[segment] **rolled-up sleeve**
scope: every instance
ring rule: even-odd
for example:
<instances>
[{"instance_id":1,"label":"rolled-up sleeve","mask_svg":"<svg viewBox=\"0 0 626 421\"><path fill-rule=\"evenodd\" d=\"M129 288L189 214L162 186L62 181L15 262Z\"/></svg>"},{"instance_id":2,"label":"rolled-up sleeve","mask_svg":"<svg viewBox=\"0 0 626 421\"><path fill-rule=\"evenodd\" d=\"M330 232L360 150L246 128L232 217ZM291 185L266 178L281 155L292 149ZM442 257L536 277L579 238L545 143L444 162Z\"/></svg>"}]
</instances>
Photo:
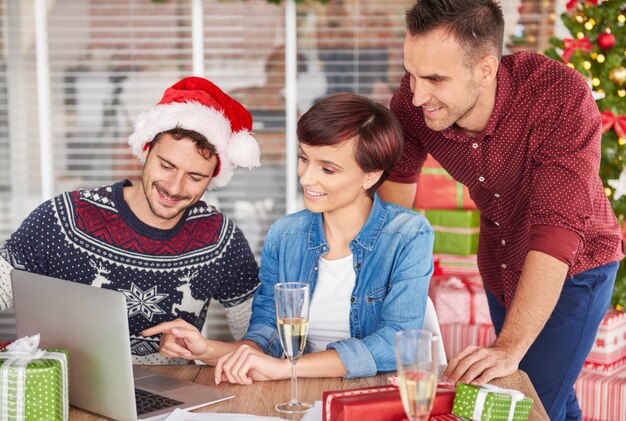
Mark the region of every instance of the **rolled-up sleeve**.
<instances>
[{"instance_id":1,"label":"rolled-up sleeve","mask_svg":"<svg viewBox=\"0 0 626 421\"><path fill-rule=\"evenodd\" d=\"M530 240L529 249L544 252L572 266L584 240L584 234L592 216L595 196L599 190L599 178L601 126L601 117L587 85L578 88L577 97L564 99L560 107L556 107L548 114L543 116L536 126L541 141L533 155L532 193L529 206L530 214Z\"/></svg>"}]
</instances>

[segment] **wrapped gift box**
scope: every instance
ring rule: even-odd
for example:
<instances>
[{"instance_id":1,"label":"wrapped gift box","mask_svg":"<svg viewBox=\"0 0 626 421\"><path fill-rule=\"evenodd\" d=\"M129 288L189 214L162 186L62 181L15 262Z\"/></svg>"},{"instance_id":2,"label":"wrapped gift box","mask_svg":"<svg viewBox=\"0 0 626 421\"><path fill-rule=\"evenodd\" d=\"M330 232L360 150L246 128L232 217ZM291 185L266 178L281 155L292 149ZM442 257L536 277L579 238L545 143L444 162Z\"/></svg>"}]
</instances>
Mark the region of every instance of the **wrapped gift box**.
<instances>
[{"instance_id":1,"label":"wrapped gift box","mask_svg":"<svg viewBox=\"0 0 626 421\"><path fill-rule=\"evenodd\" d=\"M37 348L39 343L39 335L19 339L0 352L0 391L0 419L7 419L15 421L48 421L67 420L69 412L68 395L68 367L67 350L41 350Z\"/></svg>"},{"instance_id":2,"label":"wrapped gift box","mask_svg":"<svg viewBox=\"0 0 626 421\"><path fill-rule=\"evenodd\" d=\"M491 345L496 338L495 331L492 324L474 325L456 323L454 324L440 324L444 346L448 360L452 359L468 346L472 345L485 347Z\"/></svg>"},{"instance_id":3,"label":"wrapped gift box","mask_svg":"<svg viewBox=\"0 0 626 421\"><path fill-rule=\"evenodd\" d=\"M431 224L435 234L433 253L438 254L448 254L466 256L477 254L480 220L480 215L478 211L466 210L438 210L429 209L422 211Z\"/></svg>"},{"instance_id":4,"label":"wrapped gift box","mask_svg":"<svg viewBox=\"0 0 626 421\"><path fill-rule=\"evenodd\" d=\"M626 364L612 373L601 373L587 368L582 371L575 384L576 393L581 409L584 421L607 421L626 420Z\"/></svg>"},{"instance_id":5,"label":"wrapped gift box","mask_svg":"<svg viewBox=\"0 0 626 421\"><path fill-rule=\"evenodd\" d=\"M380 421L398 421L406 416L402 403L398 387L392 386L378 386L353 389L329 391L323 392L323 421L350 421L357 420ZM452 386L439 384L431 415L447 414L451 411L455 390Z\"/></svg>"},{"instance_id":6,"label":"wrapped gift box","mask_svg":"<svg viewBox=\"0 0 626 421\"><path fill-rule=\"evenodd\" d=\"M440 275L448 276L469 277L480 276L477 261L477 255L472 255L464 256L444 254L434 254L433 257L437 270L435 274Z\"/></svg>"},{"instance_id":7,"label":"wrapped gift box","mask_svg":"<svg viewBox=\"0 0 626 421\"><path fill-rule=\"evenodd\" d=\"M438 276L432 278L430 283L429 294L437 312L437 317L440 324L452 324L456 323L469 324L492 324L487 299L481 277L454 277Z\"/></svg>"},{"instance_id":8,"label":"wrapped gift box","mask_svg":"<svg viewBox=\"0 0 626 421\"><path fill-rule=\"evenodd\" d=\"M599 326L598 332L592 349L585 362L585 368L592 369L598 371L610 372L626 364L626 312L610 309Z\"/></svg>"},{"instance_id":9,"label":"wrapped gift box","mask_svg":"<svg viewBox=\"0 0 626 421\"><path fill-rule=\"evenodd\" d=\"M417 187L414 203L414 208L427 209L476 209L476 205L471 199L467 187L455 181L441 166L432 156L428 155L421 172Z\"/></svg>"},{"instance_id":10,"label":"wrapped gift box","mask_svg":"<svg viewBox=\"0 0 626 421\"><path fill-rule=\"evenodd\" d=\"M457 390L454 401L452 413L465 419L476 421L505 421L510 420L519 421L523 421L528 419L533 403L532 399L524 396L521 392L513 390L500 388L492 385L486 384L481 386L459 383L457 386ZM511 412L513 412L513 417L509 417Z\"/></svg>"}]
</instances>

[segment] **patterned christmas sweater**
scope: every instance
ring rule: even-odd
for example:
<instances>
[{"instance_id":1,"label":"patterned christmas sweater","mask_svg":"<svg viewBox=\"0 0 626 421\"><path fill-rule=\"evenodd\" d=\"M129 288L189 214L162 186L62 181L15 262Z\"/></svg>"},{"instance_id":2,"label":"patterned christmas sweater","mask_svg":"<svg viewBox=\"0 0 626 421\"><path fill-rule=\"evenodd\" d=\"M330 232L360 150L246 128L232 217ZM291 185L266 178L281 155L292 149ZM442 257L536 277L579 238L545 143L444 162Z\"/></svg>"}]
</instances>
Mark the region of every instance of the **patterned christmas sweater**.
<instances>
[{"instance_id":1,"label":"patterned christmas sweater","mask_svg":"<svg viewBox=\"0 0 626 421\"><path fill-rule=\"evenodd\" d=\"M0 255L4 260L4 270L0 269L0 309L12 306L7 262L11 267L122 292L126 296L132 354L136 364L152 364L177 362L158 355L159 337L145 338L139 333L148 327L177 318L181 318L201 329L206 317L207 308L211 299L216 299L225 307L231 330L236 338L242 336L247 327L252 296L258 285L258 267L247 241L235 224L213 207L199 202L187 209L176 226L167 230L156 229L141 222L132 212L123 198L123 187L132 184L126 180L116 184L91 190L81 190L65 193L43 203L31 213L0 249Z\"/></svg>"}]
</instances>

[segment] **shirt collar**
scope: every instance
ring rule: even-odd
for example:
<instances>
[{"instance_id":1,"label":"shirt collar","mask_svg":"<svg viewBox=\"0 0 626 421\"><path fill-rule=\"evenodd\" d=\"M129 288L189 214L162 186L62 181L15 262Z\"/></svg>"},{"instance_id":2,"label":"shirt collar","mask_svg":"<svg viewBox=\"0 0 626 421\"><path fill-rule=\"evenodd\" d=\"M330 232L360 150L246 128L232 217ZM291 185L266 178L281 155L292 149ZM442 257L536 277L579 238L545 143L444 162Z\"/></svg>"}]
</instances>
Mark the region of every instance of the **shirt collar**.
<instances>
[{"instance_id":1,"label":"shirt collar","mask_svg":"<svg viewBox=\"0 0 626 421\"><path fill-rule=\"evenodd\" d=\"M387 219L388 209L384 202L375 193L373 206L367 219L364 225L356 237L353 242L371 252L379 235ZM327 245L324 233L322 213L315 213L309 231L309 250Z\"/></svg>"}]
</instances>

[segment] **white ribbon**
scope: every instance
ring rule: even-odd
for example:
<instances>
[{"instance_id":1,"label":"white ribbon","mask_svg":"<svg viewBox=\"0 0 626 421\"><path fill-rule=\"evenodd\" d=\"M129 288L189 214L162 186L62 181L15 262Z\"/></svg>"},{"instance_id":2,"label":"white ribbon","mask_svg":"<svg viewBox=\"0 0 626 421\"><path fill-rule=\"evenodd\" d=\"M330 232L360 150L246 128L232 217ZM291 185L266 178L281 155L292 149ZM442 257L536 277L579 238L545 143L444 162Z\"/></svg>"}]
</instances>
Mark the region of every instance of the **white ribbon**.
<instances>
[{"instance_id":1,"label":"white ribbon","mask_svg":"<svg viewBox=\"0 0 626 421\"><path fill-rule=\"evenodd\" d=\"M506 395L511 397L511 405L509 410L508 421L513 421L516 403L524 399L524 394L516 390L502 388L491 384L483 384L479 389L474 408L472 420L481 420L483 410L484 410L485 401L487 396L490 392L498 394Z\"/></svg>"},{"instance_id":2,"label":"white ribbon","mask_svg":"<svg viewBox=\"0 0 626 421\"><path fill-rule=\"evenodd\" d=\"M0 359L6 360L0 368L0 421L5 421L9 420L9 389L16 391L17 401L14 408L17 420L24 420L24 408L26 369L29 362L38 359L52 359L60 362L62 373L62 414L63 420L67 420L69 412L68 395L67 362L67 357L64 353L58 352L51 352L39 349L40 334L21 338L7 346L8 351L0 353ZM15 375L15 379L11 379L9 375L12 368Z\"/></svg>"}]
</instances>

